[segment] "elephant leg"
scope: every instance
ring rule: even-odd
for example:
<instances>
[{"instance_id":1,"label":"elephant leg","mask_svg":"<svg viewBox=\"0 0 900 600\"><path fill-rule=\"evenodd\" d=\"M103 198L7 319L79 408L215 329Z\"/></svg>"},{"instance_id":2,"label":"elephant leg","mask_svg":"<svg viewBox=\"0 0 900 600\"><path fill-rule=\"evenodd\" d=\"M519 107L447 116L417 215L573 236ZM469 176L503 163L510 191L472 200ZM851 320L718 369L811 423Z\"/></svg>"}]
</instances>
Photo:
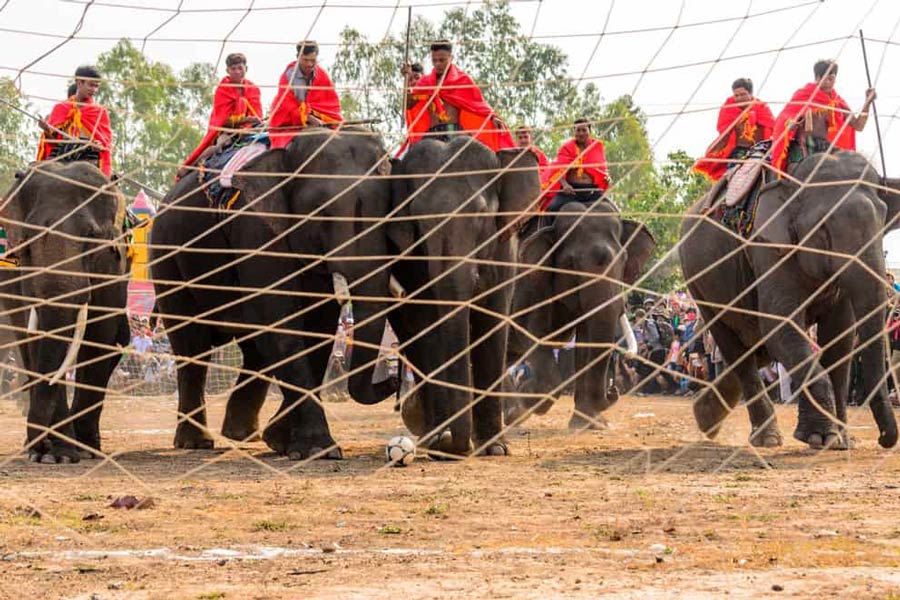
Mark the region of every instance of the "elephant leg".
<instances>
[{"instance_id":1,"label":"elephant leg","mask_svg":"<svg viewBox=\"0 0 900 600\"><path fill-rule=\"evenodd\" d=\"M85 338L101 346L82 345L77 359L79 366L76 370L76 387L73 400L72 413L75 417L74 428L77 441L94 450L90 451L83 447L79 449L82 458L93 458L100 455L101 439L99 423L108 382L120 359L120 354L115 349L117 345L125 347L128 343L130 335L127 321L124 315L116 314L108 318L90 323L85 334ZM88 318L94 318L97 314L91 313Z\"/></svg>"},{"instance_id":2,"label":"elephant leg","mask_svg":"<svg viewBox=\"0 0 900 600\"><path fill-rule=\"evenodd\" d=\"M470 311L472 341L487 335L485 339L471 348L471 359L476 398L473 408L474 443L476 448L482 448L481 453L491 456L509 455L507 443L503 435L503 409L501 397L493 393L501 387L506 369L505 363L508 327L494 316L482 312L476 308ZM491 295L486 304L487 309L495 314L508 315L509 305L509 294L505 289Z\"/></svg>"},{"instance_id":3,"label":"elephant leg","mask_svg":"<svg viewBox=\"0 0 900 600\"><path fill-rule=\"evenodd\" d=\"M294 337L267 334L258 338L258 347L263 363L267 365L276 364L288 357L294 358L264 372L270 373L283 383L280 387L283 399L279 409L263 430L263 439L272 450L293 460L301 460L309 458L342 459L342 451L331 435L323 407L318 396L310 391L320 384L313 382L306 357L302 340Z\"/></svg>"},{"instance_id":4,"label":"elephant leg","mask_svg":"<svg viewBox=\"0 0 900 600\"><path fill-rule=\"evenodd\" d=\"M821 318L818 324L818 338L820 344L824 349L819 359L821 366L829 373L835 397L836 416L840 424L840 440L829 447L835 450L844 450L850 447L851 441L847 428L847 403L849 394L850 372L853 359L853 339L855 329L852 308L849 301L845 299Z\"/></svg>"},{"instance_id":5,"label":"elephant leg","mask_svg":"<svg viewBox=\"0 0 900 600\"><path fill-rule=\"evenodd\" d=\"M207 327L192 325L171 331L170 336L173 352L177 357L187 357L180 360L177 366L178 405L177 423L174 444L175 448L188 449L212 449L214 444L208 429L205 399L205 387L208 370L208 364L211 359L209 352L212 348L211 333ZM204 358L196 359L199 355Z\"/></svg>"},{"instance_id":6,"label":"elephant leg","mask_svg":"<svg viewBox=\"0 0 900 600\"><path fill-rule=\"evenodd\" d=\"M793 436L814 449L837 444L840 438L836 415L835 398L830 378L826 375L813 353L809 339L802 333L799 324L792 322L785 323L782 319L761 318L761 331L770 354L791 373L793 394L799 394L799 406L798 423ZM760 311L765 314L788 316L800 302L790 298L768 298L764 302L761 294ZM792 289L783 281L771 281L768 294L774 296L774 290Z\"/></svg>"},{"instance_id":7,"label":"elephant leg","mask_svg":"<svg viewBox=\"0 0 900 600\"><path fill-rule=\"evenodd\" d=\"M242 442L258 441L260 432L259 419L259 413L265 401L269 386L269 381L247 373L241 372L229 397L221 431L223 436L230 439ZM240 342L243 359L243 369L255 372L260 372L263 365L253 340Z\"/></svg>"}]
</instances>

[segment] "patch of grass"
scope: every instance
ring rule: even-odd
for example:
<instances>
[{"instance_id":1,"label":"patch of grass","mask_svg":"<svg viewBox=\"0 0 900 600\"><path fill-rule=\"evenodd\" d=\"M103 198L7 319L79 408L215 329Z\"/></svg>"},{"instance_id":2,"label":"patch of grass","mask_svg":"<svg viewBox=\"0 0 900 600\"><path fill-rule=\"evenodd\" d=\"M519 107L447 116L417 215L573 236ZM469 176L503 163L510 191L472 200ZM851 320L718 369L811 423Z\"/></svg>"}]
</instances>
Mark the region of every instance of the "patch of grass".
<instances>
[{"instance_id":1,"label":"patch of grass","mask_svg":"<svg viewBox=\"0 0 900 600\"><path fill-rule=\"evenodd\" d=\"M84 493L79 493L81 494L76 494L73 498L74 501L79 502L93 502L107 500L106 496L98 494Z\"/></svg>"},{"instance_id":2,"label":"patch of grass","mask_svg":"<svg viewBox=\"0 0 900 600\"><path fill-rule=\"evenodd\" d=\"M379 534L386 535L397 535L402 533L400 526L388 524L381 527L378 531Z\"/></svg>"},{"instance_id":3,"label":"patch of grass","mask_svg":"<svg viewBox=\"0 0 900 600\"><path fill-rule=\"evenodd\" d=\"M640 488L636 488L634 491L635 495L636 495L640 498L644 499L648 497L649 497L649 493L646 489Z\"/></svg>"},{"instance_id":4,"label":"patch of grass","mask_svg":"<svg viewBox=\"0 0 900 600\"><path fill-rule=\"evenodd\" d=\"M263 519L263 520L256 521L251 524L251 532L277 532L286 531L289 527L286 521L280 520Z\"/></svg>"},{"instance_id":5,"label":"patch of grass","mask_svg":"<svg viewBox=\"0 0 900 600\"><path fill-rule=\"evenodd\" d=\"M197 596L197 600L223 600L226 596L225 592L217 591L211 591L202 593Z\"/></svg>"},{"instance_id":6,"label":"patch of grass","mask_svg":"<svg viewBox=\"0 0 900 600\"><path fill-rule=\"evenodd\" d=\"M445 516L447 512L449 507L446 503L433 503L425 510L425 514L431 516Z\"/></svg>"},{"instance_id":7,"label":"patch of grass","mask_svg":"<svg viewBox=\"0 0 900 600\"><path fill-rule=\"evenodd\" d=\"M736 475L735 480L739 482L744 482L753 481L753 479L749 474L745 474L741 473L741 474Z\"/></svg>"},{"instance_id":8,"label":"patch of grass","mask_svg":"<svg viewBox=\"0 0 900 600\"><path fill-rule=\"evenodd\" d=\"M767 514L756 514L748 516L748 520L763 522L770 522L775 521L778 517L774 514L765 513Z\"/></svg>"},{"instance_id":9,"label":"patch of grass","mask_svg":"<svg viewBox=\"0 0 900 600\"><path fill-rule=\"evenodd\" d=\"M595 528L591 531L592 536L597 540L603 542L603 541L618 542L624 538L625 534L623 530L613 527L605 525L602 525Z\"/></svg>"}]
</instances>

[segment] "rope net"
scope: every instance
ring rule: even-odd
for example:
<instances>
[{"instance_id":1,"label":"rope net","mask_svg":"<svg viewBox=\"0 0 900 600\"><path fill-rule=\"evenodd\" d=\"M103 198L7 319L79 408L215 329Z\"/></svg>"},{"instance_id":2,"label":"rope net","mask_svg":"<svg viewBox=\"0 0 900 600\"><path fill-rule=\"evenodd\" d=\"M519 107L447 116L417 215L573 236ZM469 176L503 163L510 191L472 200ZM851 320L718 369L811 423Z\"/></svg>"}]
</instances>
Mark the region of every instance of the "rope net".
<instances>
[{"instance_id":1,"label":"rope net","mask_svg":"<svg viewBox=\"0 0 900 600\"><path fill-rule=\"evenodd\" d=\"M624 591L756 588L730 577L735 568L769 568L794 583L797 569L827 568L838 589L854 590L856 569L892 564L893 504L882 504L896 466L896 290L887 282L900 197L877 152L895 155L892 131L900 100L890 81L900 9L876 2L844 11L822 2L668 5L651 14L618 4L515 2L331 3L43 2L55 17L39 20L34 3L0 3L0 39L23 50L0 63L0 180L5 194L0 210L7 246L0 282L2 325L0 511L6 579L30 590L61 586L15 569L22 564L85 564L113 556L112 575L90 576L60 593L85 592L132 569L156 592L244 597L265 562L291 566L290 575L324 574L308 591L352 594L398 593L474 592L463 573L469 560L505 595L596 595L603 579L576 566L577 579L555 573L554 555L590 556L611 572L674 561L680 568L653 582L627 574ZM332 75L346 124L301 130L288 147L259 153L236 171L219 162L182 166L202 136L227 55L241 51L268 107L299 39L317 39L319 66ZM828 114L835 129L796 166L764 164L761 186L736 199L691 169L713 139L719 107L738 77L752 77L751 92L779 113L823 56L840 64L839 87L850 106L807 101L803 140L815 140L814 114ZM404 63L430 64L429 43L442 37L454 44L454 63L471 74L500 118L534 144L492 152L477 140L490 125L406 146ZM103 76L96 98L110 113L114 180L64 154L32 164L39 126L82 63L96 64ZM582 145L563 177L599 168L609 176L604 198L541 209L554 198L533 146L553 157L573 135L576 117L606 146L602 163ZM208 574L193 583L159 576L158 565L239 561L243 570L227 584ZM711 158L730 167L732 184L761 160L751 154ZM535 588L508 574L527 553L541 579ZM389 583L383 575L398 556L425 560ZM878 88L879 120L857 113L867 87ZM876 504L884 515L857 515L855 530L837 516L860 506ZM412 452L397 435L414 440L419 469L395 470ZM359 573L336 589L335 560ZM867 571L867 589L876 595L892 583ZM859 128L854 155L835 141ZM292 595L284 581L273 584L273 598ZM447 578L435 583L428 569L446 567ZM722 571L719 579L699 577L697 570ZM167 514L155 530L153 513Z\"/></svg>"}]
</instances>

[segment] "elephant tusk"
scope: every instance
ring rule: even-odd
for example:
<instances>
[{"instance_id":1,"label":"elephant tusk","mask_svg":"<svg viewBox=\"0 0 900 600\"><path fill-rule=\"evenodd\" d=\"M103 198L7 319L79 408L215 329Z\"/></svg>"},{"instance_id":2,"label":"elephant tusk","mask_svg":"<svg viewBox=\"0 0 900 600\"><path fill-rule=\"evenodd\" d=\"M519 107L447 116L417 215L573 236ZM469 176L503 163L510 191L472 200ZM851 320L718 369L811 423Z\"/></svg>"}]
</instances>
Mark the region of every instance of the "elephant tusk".
<instances>
[{"instance_id":1,"label":"elephant tusk","mask_svg":"<svg viewBox=\"0 0 900 600\"><path fill-rule=\"evenodd\" d=\"M85 303L79 310L77 315L74 334L67 353L62 364L50 381L50 385L55 385L60 379L64 378L66 373L75 362L85 333L88 307Z\"/></svg>"},{"instance_id":2,"label":"elephant tusk","mask_svg":"<svg viewBox=\"0 0 900 600\"><path fill-rule=\"evenodd\" d=\"M627 347L627 351L626 355L631 356L636 356L638 351L637 342L632 328L625 313L621 313L619 320L620 326L626 341Z\"/></svg>"},{"instance_id":3,"label":"elephant tusk","mask_svg":"<svg viewBox=\"0 0 900 600\"><path fill-rule=\"evenodd\" d=\"M29 314L27 326L27 333L36 333L38 330L38 315L36 309L32 306L29 311Z\"/></svg>"},{"instance_id":4,"label":"elephant tusk","mask_svg":"<svg viewBox=\"0 0 900 600\"><path fill-rule=\"evenodd\" d=\"M334 291L337 302L342 305L350 301L351 297L348 283L345 277L340 273L332 273Z\"/></svg>"},{"instance_id":5,"label":"elephant tusk","mask_svg":"<svg viewBox=\"0 0 900 600\"><path fill-rule=\"evenodd\" d=\"M399 299L403 299L406 295L406 291L404 287L397 281L393 275L390 275L389 282L390 292L393 297Z\"/></svg>"}]
</instances>

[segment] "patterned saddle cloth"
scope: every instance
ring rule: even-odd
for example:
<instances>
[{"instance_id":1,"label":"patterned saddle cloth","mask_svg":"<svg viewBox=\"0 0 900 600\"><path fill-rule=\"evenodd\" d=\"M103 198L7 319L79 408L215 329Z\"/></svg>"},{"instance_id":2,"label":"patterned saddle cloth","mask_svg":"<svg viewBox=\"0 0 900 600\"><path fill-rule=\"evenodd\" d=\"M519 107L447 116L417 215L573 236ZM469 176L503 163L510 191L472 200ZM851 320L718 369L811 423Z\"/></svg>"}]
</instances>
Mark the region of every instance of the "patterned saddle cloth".
<instances>
[{"instance_id":1,"label":"patterned saddle cloth","mask_svg":"<svg viewBox=\"0 0 900 600\"><path fill-rule=\"evenodd\" d=\"M240 195L240 191L231 187L232 176L251 159L268 149L270 140L265 132L241 137L221 151L212 155L203 163L202 168L197 171L199 180L209 201L211 207L223 210L230 210Z\"/></svg>"},{"instance_id":2,"label":"patterned saddle cloth","mask_svg":"<svg viewBox=\"0 0 900 600\"><path fill-rule=\"evenodd\" d=\"M768 159L767 154L771 144L768 140L756 144L743 161L733 166L711 190L707 202L706 214L742 237L748 237L753 231L761 187L768 182L771 171L764 166Z\"/></svg>"}]
</instances>

